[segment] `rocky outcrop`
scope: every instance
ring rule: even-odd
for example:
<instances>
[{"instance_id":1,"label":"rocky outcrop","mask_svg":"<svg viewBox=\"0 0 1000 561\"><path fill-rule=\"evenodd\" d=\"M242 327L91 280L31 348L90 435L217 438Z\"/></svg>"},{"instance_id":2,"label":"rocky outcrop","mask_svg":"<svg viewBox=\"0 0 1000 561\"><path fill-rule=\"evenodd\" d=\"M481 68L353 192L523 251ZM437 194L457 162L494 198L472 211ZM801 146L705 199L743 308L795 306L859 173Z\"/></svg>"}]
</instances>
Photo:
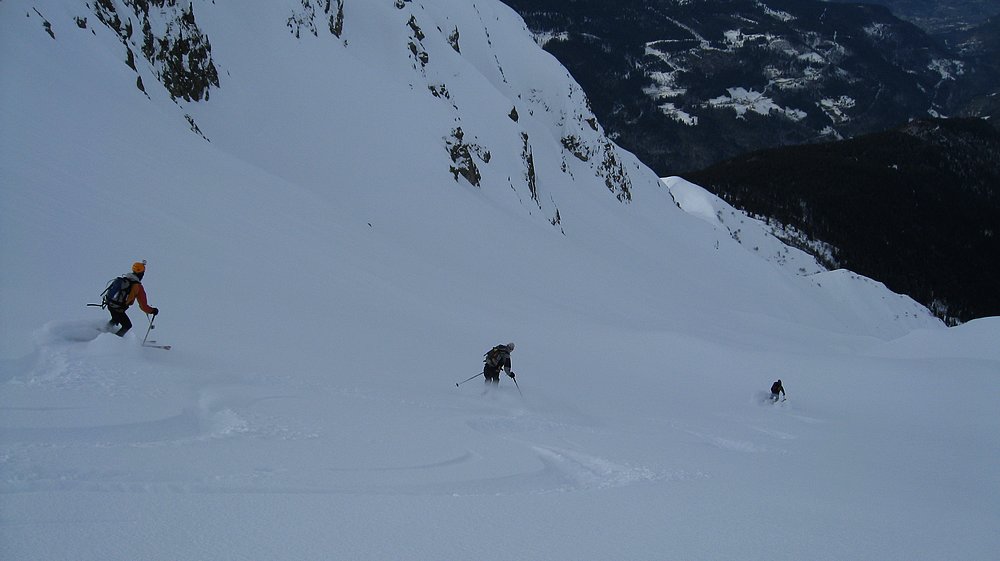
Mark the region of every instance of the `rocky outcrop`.
<instances>
[{"instance_id":1,"label":"rocky outcrop","mask_svg":"<svg viewBox=\"0 0 1000 561\"><path fill-rule=\"evenodd\" d=\"M120 0L128 12L120 13L113 0L94 0L91 8L97 20L117 34L126 49L126 63L135 71L135 52L139 51L149 64L158 80L174 100L199 101L209 99L211 88L220 86L218 71L212 58L212 49L209 39L200 29L195 17L193 4L180 5L174 0ZM76 18L79 26L81 21L86 22L84 18Z\"/></svg>"}]
</instances>

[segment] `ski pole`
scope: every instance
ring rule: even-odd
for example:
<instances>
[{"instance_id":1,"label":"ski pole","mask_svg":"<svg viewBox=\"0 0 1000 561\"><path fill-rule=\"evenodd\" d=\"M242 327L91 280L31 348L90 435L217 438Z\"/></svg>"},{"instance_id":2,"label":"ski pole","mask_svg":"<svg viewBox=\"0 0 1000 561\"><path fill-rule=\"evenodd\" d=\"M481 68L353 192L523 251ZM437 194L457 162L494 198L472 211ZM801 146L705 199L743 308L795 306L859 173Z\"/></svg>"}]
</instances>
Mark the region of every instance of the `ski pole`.
<instances>
[{"instance_id":1,"label":"ski pole","mask_svg":"<svg viewBox=\"0 0 1000 561\"><path fill-rule=\"evenodd\" d=\"M147 339L150 332L153 328L153 320L154 322L156 316L155 315L151 316L146 316L151 319L149 319L149 326L142 342L142 345L145 345Z\"/></svg>"},{"instance_id":2,"label":"ski pole","mask_svg":"<svg viewBox=\"0 0 1000 561\"><path fill-rule=\"evenodd\" d=\"M478 373L461 382L457 383L456 382L456 387L460 386L462 384L482 375L482 373Z\"/></svg>"},{"instance_id":3,"label":"ski pole","mask_svg":"<svg viewBox=\"0 0 1000 561\"><path fill-rule=\"evenodd\" d=\"M523 391L522 393L516 380L512 375L511 380L514 382L515 386L518 390L521 397L523 398Z\"/></svg>"}]
</instances>

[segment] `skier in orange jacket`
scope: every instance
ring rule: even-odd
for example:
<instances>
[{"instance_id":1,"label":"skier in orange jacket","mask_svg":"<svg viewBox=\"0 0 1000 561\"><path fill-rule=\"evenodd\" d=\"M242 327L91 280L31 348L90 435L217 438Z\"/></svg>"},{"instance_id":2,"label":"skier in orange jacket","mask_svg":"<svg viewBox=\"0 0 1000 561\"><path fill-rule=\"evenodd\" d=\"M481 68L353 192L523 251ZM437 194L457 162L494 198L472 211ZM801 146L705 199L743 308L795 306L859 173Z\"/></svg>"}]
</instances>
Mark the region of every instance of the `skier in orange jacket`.
<instances>
[{"instance_id":1,"label":"skier in orange jacket","mask_svg":"<svg viewBox=\"0 0 1000 561\"><path fill-rule=\"evenodd\" d=\"M141 282L145 271L145 261L133 263L132 272L123 276L126 281L130 283L127 296L122 304L108 303L108 309L112 317L108 324L109 331L115 326L121 326L116 333L120 338L131 329L132 324L128 316L125 312L134 302L138 301L140 309L147 314L158 315L158 309L148 305L145 291Z\"/></svg>"}]
</instances>

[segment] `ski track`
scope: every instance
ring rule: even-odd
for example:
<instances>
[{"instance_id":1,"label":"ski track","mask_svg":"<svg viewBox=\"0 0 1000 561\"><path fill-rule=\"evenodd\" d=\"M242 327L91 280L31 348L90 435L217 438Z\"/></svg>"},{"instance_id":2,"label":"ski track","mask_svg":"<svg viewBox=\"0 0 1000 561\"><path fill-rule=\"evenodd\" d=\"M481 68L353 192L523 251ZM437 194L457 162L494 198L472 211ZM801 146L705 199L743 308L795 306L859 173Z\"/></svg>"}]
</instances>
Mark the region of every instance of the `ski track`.
<instances>
[{"instance_id":1,"label":"ski track","mask_svg":"<svg viewBox=\"0 0 1000 561\"><path fill-rule=\"evenodd\" d=\"M442 451L440 457L409 465L339 463L326 459L319 465L277 465L274 459L262 459L252 465L220 464L216 473L194 477L176 466L173 472L158 472L153 461L132 462L138 469L88 469L84 461L70 469L65 462L47 462L51 454L68 453L87 455L98 451L131 450L157 458L157 450L190 447L216 439L232 439L239 449L241 441L260 439L296 441L323 437L323 429L264 415L259 406L270 401L302 398L260 384L273 377L249 374L228 385L199 386L197 381L149 384L144 372L119 366L143 362L122 361L120 339L103 340L91 321L46 326L35 359L37 365L19 378L8 379L4 384L27 395L48 395L54 390L83 397L82 405L38 404L0 408L5 420L0 426L0 494L53 491L77 491L111 493L197 493L494 496L577 492L708 477L700 471L645 465L592 453L579 443L589 438L618 439L619 433L586 416L553 403L532 404L509 387L455 396L426 394L422 398L371 389L341 388L325 392L333 408L369 410L399 409L445 415L479 435L477 449ZM45 420L49 414L99 407L107 398L123 396L175 405L176 409L151 418L89 426L50 426L30 420ZM704 428L680 428L683 432L720 449L740 453L788 452L751 439L722 435ZM746 424L745 420L728 419L773 441L795 440L795 434ZM127 409L111 412L112 418L125 419L147 411ZM810 424L821 421L789 413L791 417ZM127 352L149 352L130 348Z\"/></svg>"},{"instance_id":2,"label":"ski track","mask_svg":"<svg viewBox=\"0 0 1000 561\"><path fill-rule=\"evenodd\" d=\"M295 399L294 395L269 393L268 388L249 386L185 388L185 380L166 377L161 365L152 370L165 381L149 384L150 372L120 366L143 363L125 359L149 353L128 336L123 341L109 334L104 342L93 321L50 323L36 334L37 349L23 374L3 377L1 394L7 395L0 406L0 494L43 491L134 492L167 492L224 491L235 487L260 486L276 473L268 468L214 475L206 480L188 479L183 474L157 473L155 467L132 470L87 469L86 464L92 455L119 454L132 449L131 458L145 450L182 448L217 439L261 439L298 440L314 438L317 432L254 413L254 406L270 400ZM89 413L97 418L122 421L88 426L74 425L77 415ZM85 458L76 466L51 458L66 455ZM38 403L38 397L63 400L68 403ZM118 409L105 409L108 403L126 405ZM173 404L175 411L163 410L165 404Z\"/></svg>"},{"instance_id":3,"label":"ski track","mask_svg":"<svg viewBox=\"0 0 1000 561\"><path fill-rule=\"evenodd\" d=\"M665 425L674 431L694 437L696 442L709 445L722 450L743 454L775 454L784 455L792 453L788 448L783 447L800 438L794 431L795 424L800 423L804 426L820 424L826 421L792 412L785 402L772 403L769 398L765 399L755 396L754 403L794 422L781 424L782 430L761 426L759 416L732 414L720 416L722 425L704 426L691 426L687 423L673 420L647 419L652 424ZM737 431L743 431L740 435L732 434ZM727 432L723 433L720 428L725 427Z\"/></svg>"},{"instance_id":4,"label":"ski track","mask_svg":"<svg viewBox=\"0 0 1000 561\"><path fill-rule=\"evenodd\" d=\"M484 451L465 450L436 460L412 465L378 465L281 468L267 465L216 473L208 477L194 478L181 473L158 473L155 468L111 470L66 467L64 463L46 461L51 454L103 451L179 448L214 439L273 439L294 440L320 437L320 430L293 430L281 421L254 414L255 406L271 400L296 399L294 395L266 394L264 389L246 385L198 388L183 398L161 389L161 395L138 395L129 381L142 374L125 369L94 367L75 355L77 347L53 344L40 348L37 367L25 378L8 380L7 384L29 396L58 389L96 397L134 394L138 398L166 398L169 403L188 403L173 413L149 419L92 426L48 426L27 422L33 419L41 420L54 411L88 410L86 405L66 407L42 404L26 407L3 407L5 421L0 428L0 493L71 491L110 493L282 493L479 496L484 495L538 494L611 488L664 479L678 480L690 477L682 472L668 472L539 442L563 435L600 434L607 432L557 415L532 413L519 398L504 394L479 396L461 400L458 407L355 390L334 391L332 396L349 404L377 399L393 407L446 409L483 437ZM483 469L501 460L488 443L499 441L513 447L514 463L503 463L499 472ZM120 419L136 412L113 412Z\"/></svg>"},{"instance_id":5,"label":"ski track","mask_svg":"<svg viewBox=\"0 0 1000 561\"><path fill-rule=\"evenodd\" d=\"M740 452L751 453L763 453L776 451L750 441L736 439L719 436L714 436L692 431L688 431L688 433L707 443L722 449ZM787 453L782 450L781 453Z\"/></svg>"}]
</instances>

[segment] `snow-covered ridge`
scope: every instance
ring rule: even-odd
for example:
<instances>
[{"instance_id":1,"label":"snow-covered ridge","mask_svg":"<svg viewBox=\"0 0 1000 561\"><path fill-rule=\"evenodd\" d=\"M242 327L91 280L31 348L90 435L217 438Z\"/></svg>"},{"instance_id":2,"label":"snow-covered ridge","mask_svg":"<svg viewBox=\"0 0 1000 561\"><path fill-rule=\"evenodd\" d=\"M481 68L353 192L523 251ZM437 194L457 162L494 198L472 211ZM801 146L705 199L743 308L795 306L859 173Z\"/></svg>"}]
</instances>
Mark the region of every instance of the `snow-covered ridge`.
<instances>
[{"instance_id":1,"label":"snow-covered ridge","mask_svg":"<svg viewBox=\"0 0 1000 561\"><path fill-rule=\"evenodd\" d=\"M419 83L452 117L453 125L440 133L444 151L450 159L446 168L457 182L460 178L477 187L510 186L529 200L555 225L562 219L548 185L551 168L571 176L581 163L620 200L628 202L635 172L625 168L627 159L602 133L581 90L553 60L505 71L516 49L524 49L523 38L529 35L520 20L502 5L440 2L425 5L402 0L384 1L364 10L340 0L333 2L304 1L272 5L266 18L272 26L281 23L299 43L317 42L326 50L338 50L367 61L373 68L396 68L395 80L413 87ZM73 20L83 30L89 29L95 37L110 30L125 47L125 64L135 72L137 88L144 93L151 83L161 87L182 107L191 130L211 141L216 137L211 126L201 127L193 115L207 111L185 102L209 100L213 89L223 89L216 66L224 68L224 80L238 78L224 56L213 55L210 37L224 37L228 19L214 19L212 2L178 3L121 0L79 4ZM518 47L509 50L507 33L499 34L496 46L490 30L493 26L519 28ZM512 123L497 130L493 117L484 120L480 115L501 105ZM535 153L534 144L552 141L548 136L559 140L557 157ZM515 177L506 172L510 163L521 168ZM68 21L56 22L61 33ZM308 56L305 44L297 56ZM390 34L385 23L396 21Z\"/></svg>"},{"instance_id":2,"label":"snow-covered ridge","mask_svg":"<svg viewBox=\"0 0 1000 561\"><path fill-rule=\"evenodd\" d=\"M23 128L29 115L44 115L54 129L73 119L91 123L78 130L103 130L112 122L123 147L103 153L105 161L72 151L60 164L82 172L74 190L78 209L107 198L141 201L134 190L146 192L187 224L186 188L227 209L233 196L254 208L259 197L287 207L287 216L301 211L333 225L336 239L360 226L348 239L378 229L387 239L419 240L429 224L435 246L447 247L456 233L479 228L456 221L455 198L477 200L493 211L522 218L580 242L616 248L611 264L627 257L625 248L642 246L619 223L638 228L657 246L661 237L676 238L689 227L658 178L605 136L581 89L553 58L540 49L520 18L500 3L459 1L343 3L276 2L239 11L212 3L138 3L124 0L97 4L36 4L24 22L8 18L9 35L36 45L11 63L33 68L52 66L49 73L76 101L66 104L58 87L46 86L55 94L8 117L11 128ZM199 96L176 96L169 86L169 69L216 69L219 79ZM242 182L218 177L220 160L253 175L256 195L244 198ZM457 258L430 260L438 264L476 258L485 248L511 243L468 239ZM889 338L910 329L906 321L891 329L876 321L870 333ZM14 256L13 268L42 274L30 253ZM156 52L142 49L149 42L163 46L176 65L158 66ZM674 249L648 255L660 267L674 268ZM18 85L20 105L40 86L29 79ZM741 248L738 260L761 260L756 251L745 251L736 238L721 242ZM44 175L10 181L19 191L45 179ZM250 223L279 223L245 209L240 213ZM194 37L205 50L178 57ZM62 182L47 182L42 189L64 196ZM12 155L31 151L31 142L7 150ZM815 315L792 308L790 314L814 322ZM137 217L131 231L146 232L149 228ZM133 124L153 118L149 127L133 131ZM137 166L138 174L117 174L122 167ZM525 235L521 252L538 243ZM150 175L150 169L170 169L170 174ZM711 272L690 270L690 279ZM130 53L153 53L148 59Z\"/></svg>"},{"instance_id":3,"label":"snow-covered ridge","mask_svg":"<svg viewBox=\"0 0 1000 561\"><path fill-rule=\"evenodd\" d=\"M825 264L836 264L836 248L807 239L802 233L778 224L772 224L738 210L706 190L679 177L670 177L662 180L680 208L724 233L748 250L795 275L806 277L818 288L833 288L838 295L837 314L847 310L849 316L856 314L868 316L868 321L886 326L899 322L907 324L915 330L925 326L927 309L908 296L892 293L883 284L842 269L829 271L815 257L820 256Z\"/></svg>"},{"instance_id":4,"label":"snow-covered ridge","mask_svg":"<svg viewBox=\"0 0 1000 561\"><path fill-rule=\"evenodd\" d=\"M670 177L662 180L681 209L688 213L701 219L714 227L724 231L733 239L745 247L758 253L766 259L788 269L792 274L803 275L814 275L827 270L810 254L790 246L782 241L783 231L755 218L750 217L704 189L679 177Z\"/></svg>"}]
</instances>

